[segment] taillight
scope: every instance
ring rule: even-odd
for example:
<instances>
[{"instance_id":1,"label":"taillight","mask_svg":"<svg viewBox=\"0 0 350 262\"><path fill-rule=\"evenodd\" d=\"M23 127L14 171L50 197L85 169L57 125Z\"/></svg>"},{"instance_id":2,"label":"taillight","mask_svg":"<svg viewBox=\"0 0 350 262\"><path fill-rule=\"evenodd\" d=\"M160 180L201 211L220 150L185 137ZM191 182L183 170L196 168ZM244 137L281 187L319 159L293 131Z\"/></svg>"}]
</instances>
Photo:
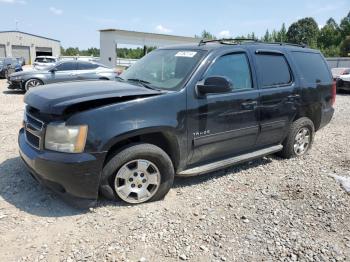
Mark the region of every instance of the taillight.
<instances>
[{"instance_id":1,"label":"taillight","mask_svg":"<svg viewBox=\"0 0 350 262\"><path fill-rule=\"evenodd\" d=\"M336 98L336 81L333 81L332 89L331 94L331 105L333 106L335 102Z\"/></svg>"}]
</instances>

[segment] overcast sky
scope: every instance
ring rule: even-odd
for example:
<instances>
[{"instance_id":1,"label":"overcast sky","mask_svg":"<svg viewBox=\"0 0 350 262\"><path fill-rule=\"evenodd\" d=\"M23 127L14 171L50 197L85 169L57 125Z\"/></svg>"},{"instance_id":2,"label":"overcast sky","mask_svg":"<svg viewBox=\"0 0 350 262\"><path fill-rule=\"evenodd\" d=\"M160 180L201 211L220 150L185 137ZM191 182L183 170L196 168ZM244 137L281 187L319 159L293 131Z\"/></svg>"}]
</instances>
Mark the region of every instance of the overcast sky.
<instances>
[{"instance_id":1,"label":"overcast sky","mask_svg":"<svg viewBox=\"0 0 350 262\"><path fill-rule=\"evenodd\" d=\"M57 39L61 41L62 46L66 48L70 46L82 48L99 47L99 29L114 28L129 30L161 33L177 35L192 36L199 35L204 28L218 37L245 35L254 31L258 36L262 36L266 30L279 29L284 21L287 26L301 18L309 16L314 17L321 27L329 17L333 17L337 22L350 11L350 0L295 0L291 1L275 0L220 0L210 1L178 0L174 1L158 0L136 1L127 0L121 1L112 1L100 0L96 1L70 0L0 0L0 7L1 17L0 30L14 30L18 21L18 30Z\"/></svg>"}]
</instances>

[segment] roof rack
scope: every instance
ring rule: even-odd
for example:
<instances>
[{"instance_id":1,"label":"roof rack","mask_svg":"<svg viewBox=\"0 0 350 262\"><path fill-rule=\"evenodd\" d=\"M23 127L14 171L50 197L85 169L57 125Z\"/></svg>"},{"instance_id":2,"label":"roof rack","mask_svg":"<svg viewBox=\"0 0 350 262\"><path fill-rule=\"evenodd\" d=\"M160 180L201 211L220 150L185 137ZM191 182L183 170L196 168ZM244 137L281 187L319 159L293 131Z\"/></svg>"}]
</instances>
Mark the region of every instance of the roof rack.
<instances>
[{"instance_id":1,"label":"roof rack","mask_svg":"<svg viewBox=\"0 0 350 262\"><path fill-rule=\"evenodd\" d=\"M225 44L230 45L239 44L243 42L251 42L263 44L267 44L284 45L295 46L304 48L308 47L308 45L304 43L297 44L293 43L283 42L264 42L257 39L251 38L230 38L224 39L226 38L222 39L218 39L206 40L204 39L200 40L199 45L198 43L199 46L203 45L207 43L216 42L221 44Z\"/></svg>"},{"instance_id":2,"label":"roof rack","mask_svg":"<svg viewBox=\"0 0 350 262\"><path fill-rule=\"evenodd\" d=\"M201 39L198 45L200 46L206 44L206 43L217 42L221 44L238 44L242 42L258 42L259 40L252 38L224 38L222 39L213 39L209 40Z\"/></svg>"},{"instance_id":3,"label":"roof rack","mask_svg":"<svg viewBox=\"0 0 350 262\"><path fill-rule=\"evenodd\" d=\"M260 42L263 43L269 44L282 45L280 46L285 45L287 45L300 47L304 48L309 46L308 45L304 43L297 44L293 43L283 42Z\"/></svg>"}]
</instances>

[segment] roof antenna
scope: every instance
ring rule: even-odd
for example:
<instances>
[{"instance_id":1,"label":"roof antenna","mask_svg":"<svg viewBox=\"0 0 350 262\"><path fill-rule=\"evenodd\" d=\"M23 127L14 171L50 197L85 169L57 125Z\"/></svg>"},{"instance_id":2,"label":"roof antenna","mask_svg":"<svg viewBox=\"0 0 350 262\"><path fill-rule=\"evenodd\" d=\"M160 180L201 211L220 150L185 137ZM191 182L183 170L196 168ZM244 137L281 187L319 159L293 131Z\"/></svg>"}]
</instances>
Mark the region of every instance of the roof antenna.
<instances>
[{"instance_id":1,"label":"roof antenna","mask_svg":"<svg viewBox=\"0 0 350 262\"><path fill-rule=\"evenodd\" d=\"M15 26L17 32L18 30L18 24L19 22L16 18L15 21Z\"/></svg>"}]
</instances>

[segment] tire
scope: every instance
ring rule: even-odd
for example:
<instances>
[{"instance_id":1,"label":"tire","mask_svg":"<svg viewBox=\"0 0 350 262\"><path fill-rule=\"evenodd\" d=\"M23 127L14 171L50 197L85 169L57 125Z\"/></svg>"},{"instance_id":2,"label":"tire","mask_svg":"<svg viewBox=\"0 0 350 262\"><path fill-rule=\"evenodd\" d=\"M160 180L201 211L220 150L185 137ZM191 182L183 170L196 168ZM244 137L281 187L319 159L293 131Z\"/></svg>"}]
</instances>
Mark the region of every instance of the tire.
<instances>
[{"instance_id":1,"label":"tire","mask_svg":"<svg viewBox=\"0 0 350 262\"><path fill-rule=\"evenodd\" d=\"M276 154L284 158L292 158L301 156L306 154L311 147L313 142L315 131L314 124L310 119L306 117L302 117L293 122L291 126L288 134L286 138L283 143L283 150ZM304 150L301 150L302 148L301 144L304 142L306 144L306 140L308 140L308 144L304 146ZM307 132L304 136L304 140L301 134ZM307 135L310 137L307 139Z\"/></svg>"},{"instance_id":2,"label":"tire","mask_svg":"<svg viewBox=\"0 0 350 262\"><path fill-rule=\"evenodd\" d=\"M129 204L138 204L148 202L157 201L163 199L172 186L174 179L174 168L170 157L160 148L151 144L134 144L118 152L107 162L102 171L100 187L100 192L107 198L113 200L120 199Z\"/></svg>"},{"instance_id":3,"label":"tire","mask_svg":"<svg viewBox=\"0 0 350 262\"><path fill-rule=\"evenodd\" d=\"M29 91L31 88L41 85L43 85L43 82L41 80L33 78L34 79L30 79L26 81L24 87L25 87L25 91Z\"/></svg>"},{"instance_id":4,"label":"tire","mask_svg":"<svg viewBox=\"0 0 350 262\"><path fill-rule=\"evenodd\" d=\"M8 70L5 70L4 75L4 79L8 79L9 74Z\"/></svg>"}]
</instances>

